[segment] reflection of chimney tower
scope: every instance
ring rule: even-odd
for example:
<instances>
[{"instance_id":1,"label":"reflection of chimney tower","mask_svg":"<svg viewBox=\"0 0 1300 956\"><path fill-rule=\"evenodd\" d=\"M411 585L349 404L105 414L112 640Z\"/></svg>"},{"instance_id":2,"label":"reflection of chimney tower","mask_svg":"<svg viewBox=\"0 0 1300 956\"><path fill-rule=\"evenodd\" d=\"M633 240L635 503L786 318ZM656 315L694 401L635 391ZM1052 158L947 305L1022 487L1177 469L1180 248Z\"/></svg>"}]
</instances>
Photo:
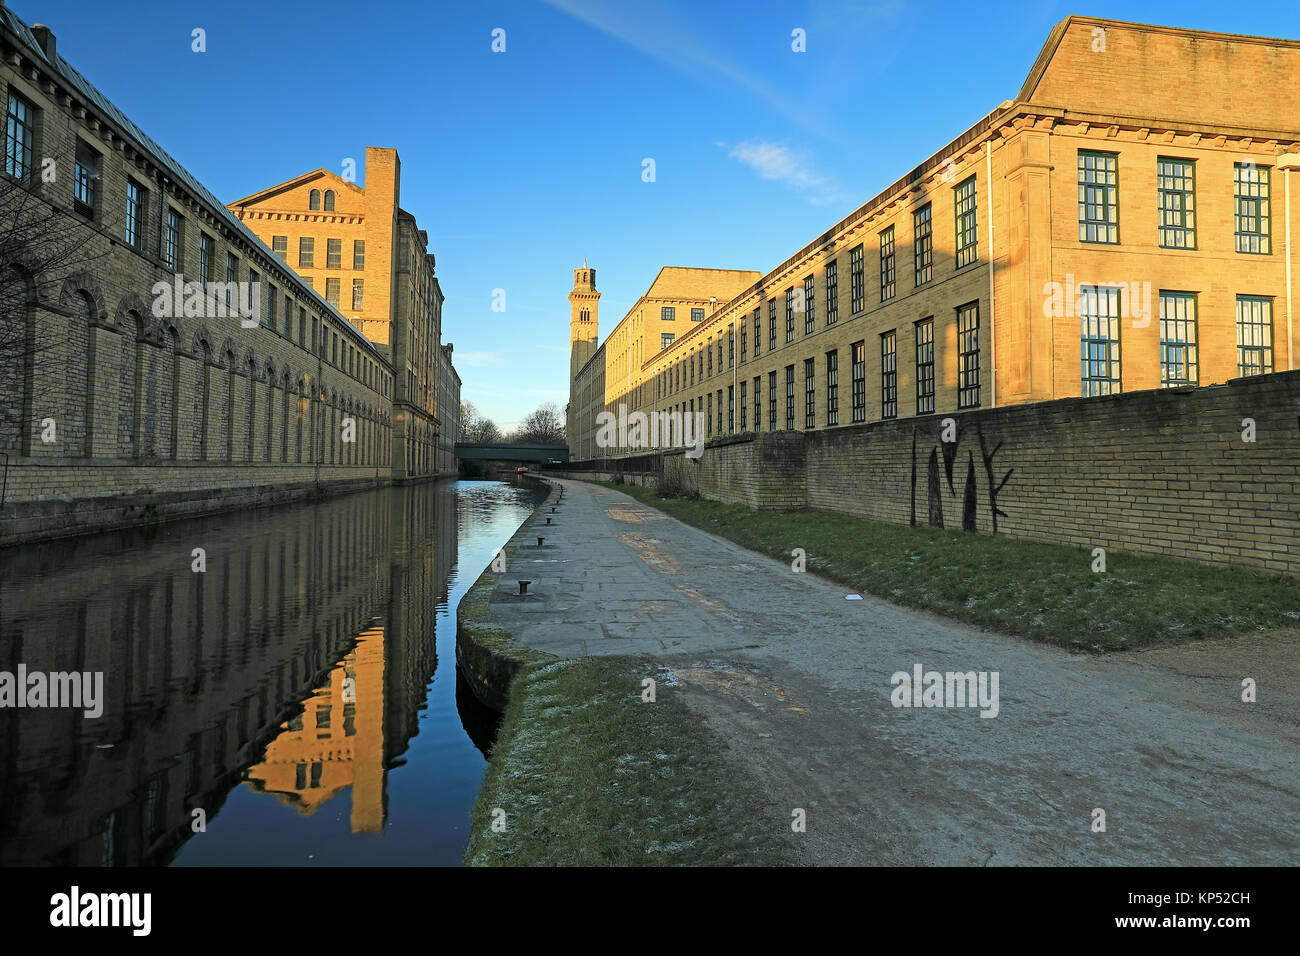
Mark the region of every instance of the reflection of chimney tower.
<instances>
[{"instance_id":1,"label":"reflection of chimney tower","mask_svg":"<svg viewBox=\"0 0 1300 956\"><path fill-rule=\"evenodd\" d=\"M598 301L601 294L596 290L595 269L588 266L584 257L583 267L574 270L574 286L569 295L571 306L571 364L570 381L572 385L579 371L594 354L598 335Z\"/></svg>"}]
</instances>

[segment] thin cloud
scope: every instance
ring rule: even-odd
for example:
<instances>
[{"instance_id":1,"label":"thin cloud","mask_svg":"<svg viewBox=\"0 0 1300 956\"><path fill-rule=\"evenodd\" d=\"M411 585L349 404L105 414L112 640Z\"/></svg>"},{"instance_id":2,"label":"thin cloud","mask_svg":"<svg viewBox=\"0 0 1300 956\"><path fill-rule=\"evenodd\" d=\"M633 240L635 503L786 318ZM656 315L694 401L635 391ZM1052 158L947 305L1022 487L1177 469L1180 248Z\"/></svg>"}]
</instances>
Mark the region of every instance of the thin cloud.
<instances>
[{"instance_id":1,"label":"thin cloud","mask_svg":"<svg viewBox=\"0 0 1300 956\"><path fill-rule=\"evenodd\" d=\"M697 41L693 32L667 4L650 2L607 4L592 0L544 0L549 6L679 71L691 76L706 75L746 89L788 119L805 128L814 128L814 116L807 106L785 96L749 72L727 60L713 39L706 45Z\"/></svg>"},{"instance_id":2,"label":"thin cloud","mask_svg":"<svg viewBox=\"0 0 1300 956\"><path fill-rule=\"evenodd\" d=\"M467 352L454 355L457 364L473 367L496 367L504 364L504 360L499 354L492 352Z\"/></svg>"},{"instance_id":3,"label":"thin cloud","mask_svg":"<svg viewBox=\"0 0 1300 956\"><path fill-rule=\"evenodd\" d=\"M805 155L779 143L772 143L762 140L750 140L730 146L719 142L720 147L728 149L728 156L748 167L765 180L783 183L801 193L806 200L814 205L825 205L840 199L839 189L830 178L817 171Z\"/></svg>"}]
</instances>

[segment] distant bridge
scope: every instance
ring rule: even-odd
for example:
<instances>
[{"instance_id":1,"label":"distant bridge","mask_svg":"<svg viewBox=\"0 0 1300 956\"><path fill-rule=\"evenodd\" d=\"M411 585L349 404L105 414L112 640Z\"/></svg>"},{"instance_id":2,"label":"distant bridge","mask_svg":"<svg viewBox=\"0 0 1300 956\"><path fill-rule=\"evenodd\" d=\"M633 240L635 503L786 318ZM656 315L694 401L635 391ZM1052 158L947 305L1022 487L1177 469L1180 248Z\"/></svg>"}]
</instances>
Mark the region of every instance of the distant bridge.
<instances>
[{"instance_id":1,"label":"distant bridge","mask_svg":"<svg viewBox=\"0 0 1300 956\"><path fill-rule=\"evenodd\" d=\"M567 445L514 444L503 443L456 443L454 449L456 458L463 460L523 462L547 464L554 462L567 463L569 459L569 450Z\"/></svg>"}]
</instances>

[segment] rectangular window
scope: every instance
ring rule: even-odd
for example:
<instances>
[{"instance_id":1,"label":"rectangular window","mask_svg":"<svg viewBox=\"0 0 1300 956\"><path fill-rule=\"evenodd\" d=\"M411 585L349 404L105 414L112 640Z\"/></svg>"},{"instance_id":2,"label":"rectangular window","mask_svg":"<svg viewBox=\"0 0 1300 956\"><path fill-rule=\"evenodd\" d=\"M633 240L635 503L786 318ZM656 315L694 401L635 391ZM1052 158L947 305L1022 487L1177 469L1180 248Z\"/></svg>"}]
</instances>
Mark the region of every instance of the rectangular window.
<instances>
[{"instance_id":1,"label":"rectangular window","mask_svg":"<svg viewBox=\"0 0 1300 956\"><path fill-rule=\"evenodd\" d=\"M274 285L268 285L267 316L267 326L270 331L276 331L277 315L277 291Z\"/></svg>"},{"instance_id":2,"label":"rectangular window","mask_svg":"<svg viewBox=\"0 0 1300 956\"><path fill-rule=\"evenodd\" d=\"M735 364L735 338L733 330L729 330L727 334L727 344L728 368L734 368Z\"/></svg>"},{"instance_id":3,"label":"rectangular window","mask_svg":"<svg viewBox=\"0 0 1300 956\"><path fill-rule=\"evenodd\" d=\"M748 412L747 397L747 382L742 379L739 383L739 431L742 433L747 430Z\"/></svg>"},{"instance_id":4,"label":"rectangular window","mask_svg":"<svg viewBox=\"0 0 1300 956\"><path fill-rule=\"evenodd\" d=\"M75 152L74 179L74 209L83 216L94 218L96 214L97 189L100 176L100 154L82 140L78 139Z\"/></svg>"},{"instance_id":5,"label":"rectangular window","mask_svg":"<svg viewBox=\"0 0 1300 956\"><path fill-rule=\"evenodd\" d=\"M932 206L928 204L913 213L914 234L914 285L919 287L933 278Z\"/></svg>"},{"instance_id":6,"label":"rectangular window","mask_svg":"<svg viewBox=\"0 0 1300 956\"><path fill-rule=\"evenodd\" d=\"M958 359L957 364L958 408L978 407L980 402L979 305L977 301L957 308L956 313Z\"/></svg>"},{"instance_id":7,"label":"rectangular window","mask_svg":"<svg viewBox=\"0 0 1300 956\"><path fill-rule=\"evenodd\" d=\"M341 259L342 239L327 239L327 269L341 269Z\"/></svg>"},{"instance_id":8,"label":"rectangular window","mask_svg":"<svg viewBox=\"0 0 1300 956\"><path fill-rule=\"evenodd\" d=\"M955 231L956 243L956 269L977 261L978 245L977 205L976 192L976 176L971 176L954 188Z\"/></svg>"},{"instance_id":9,"label":"rectangular window","mask_svg":"<svg viewBox=\"0 0 1300 956\"><path fill-rule=\"evenodd\" d=\"M826 264L825 280L826 284L826 324L831 325L837 323L838 311L837 262L833 260Z\"/></svg>"},{"instance_id":10,"label":"rectangular window","mask_svg":"<svg viewBox=\"0 0 1300 956\"><path fill-rule=\"evenodd\" d=\"M691 310L691 322L702 322L705 317L705 310L702 308L693 307Z\"/></svg>"},{"instance_id":11,"label":"rectangular window","mask_svg":"<svg viewBox=\"0 0 1300 956\"><path fill-rule=\"evenodd\" d=\"M1273 372L1273 355L1272 298L1240 295L1237 298L1237 332L1238 374L1243 377Z\"/></svg>"},{"instance_id":12,"label":"rectangular window","mask_svg":"<svg viewBox=\"0 0 1300 956\"><path fill-rule=\"evenodd\" d=\"M1270 254L1271 248L1270 169L1249 163L1234 165L1236 251L1240 253Z\"/></svg>"},{"instance_id":13,"label":"rectangular window","mask_svg":"<svg viewBox=\"0 0 1300 956\"><path fill-rule=\"evenodd\" d=\"M810 358L804 361L805 393L805 429L813 429L815 425L815 396L816 392L815 375L815 360Z\"/></svg>"},{"instance_id":14,"label":"rectangular window","mask_svg":"<svg viewBox=\"0 0 1300 956\"><path fill-rule=\"evenodd\" d=\"M882 418L888 419L897 418L897 370L896 333L892 330L881 334L881 398Z\"/></svg>"},{"instance_id":15,"label":"rectangular window","mask_svg":"<svg viewBox=\"0 0 1300 956\"><path fill-rule=\"evenodd\" d=\"M769 350L775 349L777 341L777 304L775 298L769 300L768 305L769 309L769 324L768 333Z\"/></svg>"},{"instance_id":16,"label":"rectangular window","mask_svg":"<svg viewBox=\"0 0 1300 956\"><path fill-rule=\"evenodd\" d=\"M747 359L747 342L748 338L747 329L743 321L740 326L740 360L743 364Z\"/></svg>"},{"instance_id":17,"label":"rectangular window","mask_svg":"<svg viewBox=\"0 0 1300 956\"><path fill-rule=\"evenodd\" d=\"M713 417L713 397L711 391L707 396L707 410L706 433L710 436L714 436Z\"/></svg>"},{"instance_id":18,"label":"rectangular window","mask_svg":"<svg viewBox=\"0 0 1300 956\"><path fill-rule=\"evenodd\" d=\"M354 240L353 270L363 270L365 266L365 240Z\"/></svg>"},{"instance_id":19,"label":"rectangular window","mask_svg":"<svg viewBox=\"0 0 1300 956\"><path fill-rule=\"evenodd\" d=\"M916 414L929 414L935 411L934 318L928 318L916 322L914 326L916 365Z\"/></svg>"},{"instance_id":20,"label":"rectangular window","mask_svg":"<svg viewBox=\"0 0 1300 956\"><path fill-rule=\"evenodd\" d=\"M298 336L297 341L300 346L306 347L306 311L299 307Z\"/></svg>"},{"instance_id":21,"label":"rectangular window","mask_svg":"<svg viewBox=\"0 0 1300 956\"><path fill-rule=\"evenodd\" d=\"M1195 163L1189 160L1166 158L1157 158L1158 209L1158 242L1161 247L1196 249L1195 220Z\"/></svg>"},{"instance_id":22,"label":"rectangular window","mask_svg":"<svg viewBox=\"0 0 1300 956\"><path fill-rule=\"evenodd\" d=\"M314 238L310 237L301 237L299 241L299 268L314 268Z\"/></svg>"},{"instance_id":23,"label":"rectangular window","mask_svg":"<svg viewBox=\"0 0 1300 956\"><path fill-rule=\"evenodd\" d=\"M675 320L675 307L668 306L661 308L661 320L670 322Z\"/></svg>"},{"instance_id":24,"label":"rectangular window","mask_svg":"<svg viewBox=\"0 0 1300 956\"><path fill-rule=\"evenodd\" d=\"M235 285L238 279L238 260L234 254L228 252L226 264L226 281L225 300L227 305L232 304L235 291Z\"/></svg>"},{"instance_id":25,"label":"rectangular window","mask_svg":"<svg viewBox=\"0 0 1300 956\"><path fill-rule=\"evenodd\" d=\"M713 372L713 353L712 344L708 343L706 346L707 358L707 365L708 375L712 376Z\"/></svg>"},{"instance_id":26,"label":"rectangular window","mask_svg":"<svg viewBox=\"0 0 1300 956\"><path fill-rule=\"evenodd\" d=\"M247 301L251 303L255 314L259 307L261 291L260 284L260 277L258 273L250 268L248 281L249 285L249 295L246 301L241 296L240 302Z\"/></svg>"},{"instance_id":27,"label":"rectangular window","mask_svg":"<svg viewBox=\"0 0 1300 956\"><path fill-rule=\"evenodd\" d=\"M170 269L174 269L181 254L181 216L171 208L166 213L166 225L162 231L162 263Z\"/></svg>"},{"instance_id":28,"label":"rectangular window","mask_svg":"<svg viewBox=\"0 0 1300 956\"><path fill-rule=\"evenodd\" d=\"M726 430L729 435L735 432L735 401L734 386L727 386L727 425Z\"/></svg>"},{"instance_id":29,"label":"rectangular window","mask_svg":"<svg viewBox=\"0 0 1300 956\"><path fill-rule=\"evenodd\" d=\"M1118 243L1118 209L1117 154L1078 150L1078 203L1079 237L1080 242L1105 243Z\"/></svg>"},{"instance_id":30,"label":"rectangular window","mask_svg":"<svg viewBox=\"0 0 1300 956\"><path fill-rule=\"evenodd\" d=\"M6 146L6 172L11 176L23 182L30 182L33 170L32 164L34 143L35 109L28 101L10 90L8 100Z\"/></svg>"},{"instance_id":31,"label":"rectangular window","mask_svg":"<svg viewBox=\"0 0 1300 956\"><path fill-rule=\"evenodd\" d=\"M326 301L337 310L340 305L340 280L336 277L331 277L326 279Z\"/></svg>"},{"instance_id":32,"label":"rectangular window","mask_svg":"<svg viewBox=\"0 0 1300 956\"><path fill-rule=\"evenodd\" d=\"M805 277L803 285L804 301L804 334L811 334L815 329L815 299L814 276L810 275Z\"/></svg>"},{"instance_id":33,"label":"rectangular window","mask_svg":"<svg viewBox=\"0 0 1300 956\"><path fill-rule=\"evenodd\" d=\"M272 251L279 259L287 264L287 236L273 236Z\"/></svg>"},{"instance_id":34,"label":"rectangular window","mask_svg":"<svg viewBox=\"0 0 1300 956\"><path fill-rule=\"evenodd\" d=\"M143 214L145 207L143 200L144 191L135 181L128 178L126 188L126 209L124 238L127 245L136 249L140 247L143 230Z\"/></svg>"},{"instance_id":35,"label":"rectangular window","mask_svg":"<svg viewBox=\"0 0 1300 956\"><path fill-rule=\"evenodd\" d=\"M1160 343L1161 387L1173 387L1198 384L1198 373L1196 296L1191 293L1167 292L1161 291L1160 296Z\"/></svg>"},{"instance_id":36,"label":"rectangular window","mask_svg":"<svg viewBox=\"0 0 1300 956\"><path fill-rule=\"evenodd\" d=\"M717 403L718 427L719 433L722 433L723 425L723 393L722 389L717 389Z\"/></svg>"},{"instance_id":37,"label":"rectangular window","mask_svg":"<svg viewBox=\"0 0 1300 956\"><path fill-rule=\"evenodd\" d=\"M838 351L830 351L825 355L826 369L827 399L827 427L838 425Z\"/></svg>"},{"instance_id":38,"label":"rectangular window","mask_svg":"<svg viewBox=\"0 0 1300 956\"><path fill-rule=\"evenodd\" d=\"M200 233L199 264L199 283L205 290L212 280L212 275L214 268L214 243L212 237L205 233Z\"/></svg>"},{"instance_id":39,"label":"rectangular window","mask_svg":"<svg viewBox=\"0 0 1300 956\"><path fill-rule=\"evenodd\" d=\"M352 309L355 311L361 311L364 307L364 280L360 279L354 279L352 283Z\"/></svg>"},{"instance_id":40,"label":"rectangular window","mask_svg":"<svg viewBox=\"0 0 1300 956\"><path fill-rule=\"evenodd\" d=\"M795 426L795 370L794 365L785 366L786 399L785 420L785 426L787 430L793 430Z\"/></svg>"},{"instance_id":41,"label":"rectangular window","mask_svg":"<svg viewBox=\"0 0 1300 956\"><path fill-rule=\"evenodd\" d=\"M880 233L880 298L883 303L894 297L896 288L894 227L890 226Z\"/></svg>"},{"instance_id":42,"label":"rectangular window","mask_svg":"<svg viewBox=\"0 0 1300 956\"><path fill-rule=\"evenodd\" d=\"M674 333L661 333L661 340L660 349L662 350L668 348L673 342L675 338Z\"/></svg>"},{"instance_id":43,"label":"rectangular window","mask_svg":"<svg viewBox=\"0 0 1300 956\"><path fill-rule=\"evenodd\" d=\"M788 343L793 341L794 335L794 289L791 287L785 291L785 341Z\"/></svg>"},{"instance_id":44,"label":"rectangular window","mask_svg":"<svg viewBox=\"0 0 1300 956\"><path fill-rule=\"evenodd\" d=\"M865 396L866 392L865 355L865 341L859 341L851 344L851 385L852 423L864 423L866 419L866 405Z\"/></svg>"},{"instance_id":45,"label":"rectangular window","mask_svg":"<svg viewBox=\"0 0 1300 956\"><path fill-rule=\"evenodd\" d=\"M850 251L851 295L851 314L855 315L864 309L864 277L863 246L859 244Z\"/></svg>"},{"instance_id":46,"label":"rectangular window","mask_svg":"<svg viewBox=\"0 0 1300 956\"><path fill-rule=\"evenodd\" d=\"M1080 286L1078 292L1081 326L1081 375L1083 396L1107 395L1121 392L1119 327L1120 319L1120 289L1108 287Z\"/></svg>"},{"instance_id":47,"label":"rectangular window","mask_svg":"<svg viewBox=\"0 0 1300 956\"><path fill-rule=\"evenodd\" d=\"M754 428L755 432L761 430L761 376L755 376L752 383L753 387L753 406Z\"/></svg>"},{"instance_id":48,"label":"rectangular window","mask_svg":"<svg viewBox=\"0 0 1300 956\"><path fill-rule=\"evenodd\" d=\"M777 430L778 426L777 417L777 372L774 370L768 373L768 408L769 430Z\"/></svg>"},{"instance_id":49,"label":"rectangular window","mask_svg":"<svg viewBox=\"0 0 1300 956\"><path fill-rule=\"evenodd\" d=\"M762 338L761 331L761 309L755 308L753 315L754 355L756 358L760 355Z\"/></svg>"}]
</instances>

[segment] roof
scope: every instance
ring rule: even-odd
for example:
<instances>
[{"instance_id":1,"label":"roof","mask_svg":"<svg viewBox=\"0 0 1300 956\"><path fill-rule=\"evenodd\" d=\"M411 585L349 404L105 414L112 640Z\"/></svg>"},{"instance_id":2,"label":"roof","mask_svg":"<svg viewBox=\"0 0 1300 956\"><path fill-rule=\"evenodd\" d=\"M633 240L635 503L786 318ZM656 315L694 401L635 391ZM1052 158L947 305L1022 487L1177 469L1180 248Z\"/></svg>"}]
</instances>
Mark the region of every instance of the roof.
<instances>
[{"instance_id":1,"label":"roof","mask_svg":"<svg viewBox=\"0 0 1300 956\"><path fill-rule=\"evenodd\" d=\"M259 249L270 262L279 263L279 258L270 248L184 167L130 119L56 51L55 62L51 61L28 25L6 6L0 6L0 24L17 38L32 58L43 62L66 83L95 108L143 153L147 154L171 178L182 185L189 193L208 207L210 212L253 247ZM360 342L376 357L386 362L378 348L291 269L285 267L284 272L304 295L316 301L321 312L335 316L350 334Z\"/></svg>"}]
</instances>

